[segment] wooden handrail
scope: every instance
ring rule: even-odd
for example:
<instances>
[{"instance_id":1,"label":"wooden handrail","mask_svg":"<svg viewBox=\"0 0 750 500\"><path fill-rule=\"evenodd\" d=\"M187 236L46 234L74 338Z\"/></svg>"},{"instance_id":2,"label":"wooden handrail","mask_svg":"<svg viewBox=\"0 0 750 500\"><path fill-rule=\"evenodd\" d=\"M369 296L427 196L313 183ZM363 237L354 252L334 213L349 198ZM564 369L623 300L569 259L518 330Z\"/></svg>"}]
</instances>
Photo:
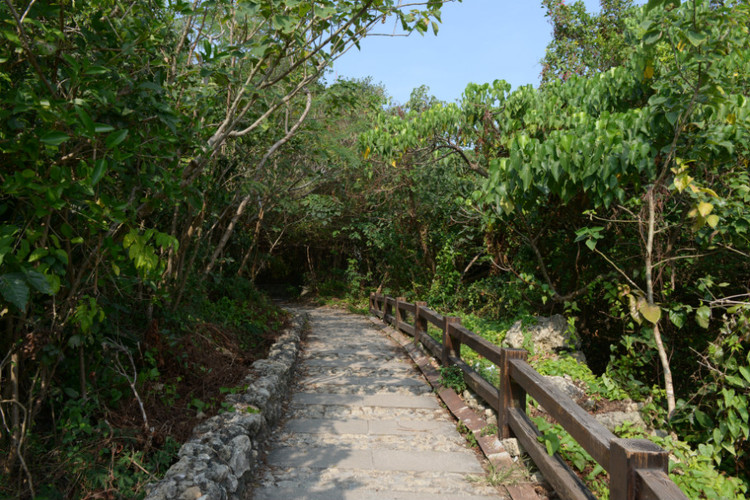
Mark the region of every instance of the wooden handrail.
<instances>
[{"instance_id":1,"label":"wooden handrail","mask_svg":"<svg viewBox=\"0 0 750 500\"><path fill-rule=\"evenodd\" d=\"M535 399L549 414L565 428L568 432L605 470L610 471L609 452L611 440L618 438L558 388L552 385L541 375L525 361L514 359L509 364L511 378L519 383L529 395Z\"/></svg>"},{"instance_id":2,"label":"wooden handrail","mask_svg":"<svg viewBox=\"0 0 750 500\"><path fill-rule=\"evenodd\" d=\"M395 298L374 293L370 297L370 312L398 330L412 336L445 366L456 366L462 370L467 385L492 408L496 410L498 417L498 433L501 438L515 436L559 495L566 499L591 499L595 498L575 474L557 455L550 457L538 439L539 431L526 414L527 394L534 398L610 475L610 500L687 500L686 496L668 476L668 452L648 440L619 439L564 393L553 385L526 362L527 354L525 350L501 348L461 325L459 318L442 316L422 302L409 303L403 297ZM460 352L463 344L496 365L500 374L500 388L495 387L461 359ZM442 330L442 343L427 333L428 322ZM404 313L413 314L414 324L406 322Z\"/></svg>"}]
</instances>

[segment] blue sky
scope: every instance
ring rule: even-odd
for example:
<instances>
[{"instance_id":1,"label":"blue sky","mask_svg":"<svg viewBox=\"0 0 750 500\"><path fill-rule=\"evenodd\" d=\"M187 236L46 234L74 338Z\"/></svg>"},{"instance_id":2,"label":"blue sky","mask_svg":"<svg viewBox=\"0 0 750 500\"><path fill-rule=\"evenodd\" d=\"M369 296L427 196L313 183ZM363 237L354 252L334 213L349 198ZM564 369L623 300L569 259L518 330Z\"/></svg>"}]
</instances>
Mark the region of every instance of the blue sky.
<instances>
[{"instance_id":1,"label":"blue sky","mask_svg":"<svg viewBox=\"0 0 750 500\"><path fill-rule=\"evenodd\" d=\"M362 41L360 51L353 49L336 61L334 68L327 78L331 81L337 77L356 78L372 77L375 83L382 83L395 102L402 103L408 99L412 89L423 84L430 87L430 93L444 101L451 102L458 99L469 82L482 83L500 79L508 81L514 88L527 84L539 85L540 61L551 38L551 27L539 0L464 0L442 7L442 20L437 37L430 31L423 36L416 34L406 37L392 37L372 36ZM599 0L584 0L588 11L599 11ZM381 32L393 32L393 21L382 26ZM636 4L643 4L646 0L636 0Z\"/></svg>"}]
</instances>

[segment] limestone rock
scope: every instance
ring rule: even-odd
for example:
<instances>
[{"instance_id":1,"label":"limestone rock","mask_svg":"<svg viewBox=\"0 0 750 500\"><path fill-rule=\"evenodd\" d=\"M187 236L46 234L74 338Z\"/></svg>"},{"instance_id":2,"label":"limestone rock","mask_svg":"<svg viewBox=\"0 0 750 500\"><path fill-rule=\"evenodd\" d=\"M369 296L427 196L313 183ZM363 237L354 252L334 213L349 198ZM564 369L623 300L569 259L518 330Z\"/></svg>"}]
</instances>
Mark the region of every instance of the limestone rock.
<instances>
[{"instance_id":1,"label":"limestone rock","mask_svg":"<svg viewBox=\"0 0 750 500\"><path fill-rule=\"evenodd\" d=\"M526 336L530 341L535 352L554 353L568 352L580 362L585 363L585 357L580 350L580 341L577 336L569 331L569 326L564 316L558 314L550 317L537 317L537 324L524 326L520 320L513 324L507 333L503 344L507 347L518 349L523 349Z\"/></svg>"},{"instance_id":2,"label":"limestone rock","mask_svg":"<svg viewBox=\"0 0 750 500\"><path fill-rule=\"evenodd\" d=\"M603 425L610 430L614 432L615 429L625 423L631 423L646 428L648 427L638 411L634 412L614 411L613 412L601 413L593 416Z\"/></svg>"},{"instance_id":3,"label":"limestone rock","mask_svg":"<svg viewBox=\"0 0 750 500\"><path fill-rule=\"evenodd\" d=\"M585 392L574 383L570 378L562 376L546 376L545 378L553 385L572 399L576 400L585 396Z\"/></svg>"},{"instance_id":4,"label":"limestone rock","mask_svg":"<svg viewBox=\"0 0 750 500\"><path fill-rule=\"evenodd\" d=\"M504 448L511 456L516 457L520 456L523 453L518 442L516 438L507 438L509 439L504 439L500 442Z\"/></svg>"},{"instance_id":5,"label":"limestone rock","mask_svg":"<svg viewBox=\"0 0 750 500\"><path fill-rule=\"evenodd\" d=\"M234 412L220 414L205 420L194 428L192 438L182 446L178 454L180 460L170 468L161 481L147 485L147 500L239 500L242 496L247 483L258 464L258 447L279 419L284 398L288 391L299 350L301 333L305 323L304 318L297 318L293 328L282 335L271 349L267 359L257 361L253 364L252 371L245 379L248 389L242 393L231 395L226 401L237 406ZM251 406L259 412L255 413L245 412Z\"/></svg>"}]
</instances>

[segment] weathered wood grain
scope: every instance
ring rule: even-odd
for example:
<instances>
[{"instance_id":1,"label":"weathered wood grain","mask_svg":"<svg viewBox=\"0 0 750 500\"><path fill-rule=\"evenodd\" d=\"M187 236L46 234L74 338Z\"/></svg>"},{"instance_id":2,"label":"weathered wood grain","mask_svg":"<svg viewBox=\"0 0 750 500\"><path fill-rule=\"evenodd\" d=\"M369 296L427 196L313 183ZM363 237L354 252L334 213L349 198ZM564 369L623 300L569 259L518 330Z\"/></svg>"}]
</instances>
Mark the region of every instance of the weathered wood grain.
<instances>
[{"instance_id":1,"label":"weathered wood grain","mask_svg":"<svg viewBox=\"0 0 750 500\"><path fill-rule=\"evenodd\" d=\"M571 500L595 500L596 498L586 487L570 468L556 455L550 456L544 446L538 441L539 433L535 426L527 417L524 410L517 408L510 408L508 411L509 423L520 444L533 460L548 482L552 485L556 492L562 499Z\"/></svg>"},{"instance_id":2,"label":"weathered wood grain","mask_svg":"<svg viewBox=\"0 0 750 500\"><path fill-rule=\"evenodd\" d=\"M501 365L501 348L461 325L456 325L452 328L459 336L460 342L467 346L496 365Z\"/></svg>"},{"instance_id":3,"label":"weathered wood grain","mask_svg":"<svg viewBox=\"0 0 750 500\"><path fill-rule=\"evenodd\" d=\"M687 500L687 497L669 477L668 474L660 470L648 469L636 470L637 481L636 488L636 495L639 500ZM612 493L610 495L612 499Z\"/></svg>"},{"instance_id":4,"label":"weathered wood grain","mask_svg":"<svg viewBox=\"0 0 750 500\"><path fill-rule=\"evenodd\" d=\"M510 360L510 377L515 380L524 388L526 392L538 402L605 470L610 471L610 442L617 437L559 389L551 384L540 374L524 361L518 360Z\"/></svg>"},{"instance_id":5,"label":"weathered wood grain","mask_svg":"<svg viewBox=\"0 0 750 500\"><path fill-rule=\"evenodd\" d=\"M431 309L427 307L420 307L420 316L428 321L434 325L438 328L442 330L444 327L444 317Z\"/></svg>"}]
</instances>

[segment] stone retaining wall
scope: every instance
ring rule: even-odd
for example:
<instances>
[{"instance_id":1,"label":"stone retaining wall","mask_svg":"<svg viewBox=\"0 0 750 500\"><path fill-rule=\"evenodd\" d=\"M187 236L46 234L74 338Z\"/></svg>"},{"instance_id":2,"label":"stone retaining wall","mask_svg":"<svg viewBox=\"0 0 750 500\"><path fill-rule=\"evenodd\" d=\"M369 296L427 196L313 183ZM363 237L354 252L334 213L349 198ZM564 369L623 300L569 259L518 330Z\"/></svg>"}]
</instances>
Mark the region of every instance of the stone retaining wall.
<instances>
[{"instance_id":1,"label":"stone retaining wall","mask_svg":"<svg viewBox=\"0 0 750 500\"><path fill-rule=\"evenodd\" d=\"M251 371L244 380L242 386L247 386L247 390L226 396L225 401L234 406L235 411L214 416L194 428L192 438L183 444L178 454L180 460L169 468L163 479L148 486L146 500L226 500L243 498L247 484L252 480L259 463L259 451L265 439L281 416L283 403L288 394L300 346L301 335L308 318L304 315L295 317L292 327L280 337L270 350L267 358L253 363Z\"/></svg>"}]
</instances>

